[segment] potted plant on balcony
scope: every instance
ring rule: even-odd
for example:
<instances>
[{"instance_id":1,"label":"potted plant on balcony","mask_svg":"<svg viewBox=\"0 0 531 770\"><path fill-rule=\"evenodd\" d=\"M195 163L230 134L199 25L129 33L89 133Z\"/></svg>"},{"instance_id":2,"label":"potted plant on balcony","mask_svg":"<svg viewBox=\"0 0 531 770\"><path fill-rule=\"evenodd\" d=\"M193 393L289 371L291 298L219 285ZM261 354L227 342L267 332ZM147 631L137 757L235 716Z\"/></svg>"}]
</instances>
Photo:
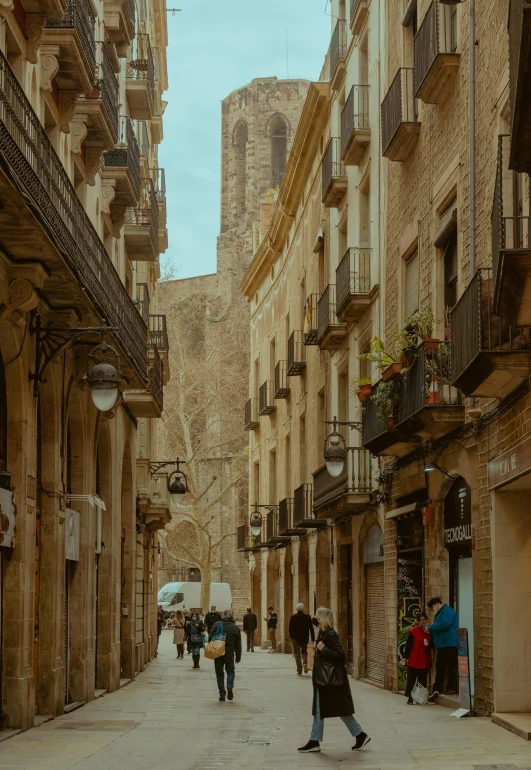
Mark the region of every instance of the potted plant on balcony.
<instances>
[{"instance_id":1,"label":"potted plant on balcony","mask_svg":"<svg viewBox=\"0 0 531 770\"><path fill-rule=\"evenodd\" d=\"M450 346L447 344L439 344L431 357L426 357L425 368L425 374L426 402L431 404L436 403L451 404L452 396L450 376Z\"/></svg>"},{"instance_id":2,"label":"potted plant on balcony","mask_svg":"<svg viewBox=\"0 0 531 770\"><path fill-rule=\"evenodd\" d=\"M356 388L355 392L359 399L362 403L371 395L372 391L372 383L370 379L364 378L358 378L353 381L354 388Z\"/></svg>"},{"instance_id":3,"label":"potted plant on balcony","mask_svg":"<svg viewBox=\"0 0 531 770\"><path fill-rule=\"evenodd\" d=\"M395 349L400 356L400 360L404 367L411 366L417 354L417 343L418 337L416 333L412 332L409 327L405 327L396 331L393 336L393 340Z\"/></svg>"},{"instance_id":4,"label":"potted plant on balcony","mask_svg":"<svg viewBox=\"0 0 531 770\"><path fill-rule=\"evenodd\" d=\"M431 356L438 347L440 340L432 337L433 332L436 322L431 306L424 306L405 319L404 325L409 331L411 335L420 338L425 345L426 355Z\"/></svg>"},{"instance_id":5,"label":"potted plant on balcony","mask_svg":"<svg viewBox=\"0 0 531 770\"><path fill-rule=\"evenodd\" d=\"M387 381L381 380L373 390L371 398L377 409L377 419L380 421L387 421L388 428L392 427L394 418L394 414L401 402L401 384L399 379L394 378Z\"/></svg>"},{"instance_id":6,"label":"potted plant on balcony","mask_svg":"<svg viewBox=\"0 0 531 770\"><path fill-rule=\"evenodd\" d=\"M382 379L386 381L395 376L400 374L402 367L400 357L386 351L384 343L379 337L375 336L371 342L371 350L358 356L358 360L363 361L368 361L375 365L381 372Z\"/></svg>"}]
</instances>

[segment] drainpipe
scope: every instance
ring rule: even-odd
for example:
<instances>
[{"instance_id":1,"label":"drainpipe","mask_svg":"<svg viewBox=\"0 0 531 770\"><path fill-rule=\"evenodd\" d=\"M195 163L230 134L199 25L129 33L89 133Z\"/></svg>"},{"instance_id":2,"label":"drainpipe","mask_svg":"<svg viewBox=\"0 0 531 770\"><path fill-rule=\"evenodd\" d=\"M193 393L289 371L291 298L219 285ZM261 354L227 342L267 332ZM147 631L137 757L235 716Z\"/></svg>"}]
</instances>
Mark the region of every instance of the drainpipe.
<instances>
[{"instance_id":1,"label":"drainpipe","mask_svg":"<svg viewBox=\"0 0 531 770\"><path fill-rule=\"evenodd\" d=\"M469 259L469 280L472 280L476 270L476 211L475 180L475 98L476 94L475 83L475 37L476 33L475 24L475 0L469 0L469 112L469 230L469 240L470 244Z\"/></svg>"}]
</instances>

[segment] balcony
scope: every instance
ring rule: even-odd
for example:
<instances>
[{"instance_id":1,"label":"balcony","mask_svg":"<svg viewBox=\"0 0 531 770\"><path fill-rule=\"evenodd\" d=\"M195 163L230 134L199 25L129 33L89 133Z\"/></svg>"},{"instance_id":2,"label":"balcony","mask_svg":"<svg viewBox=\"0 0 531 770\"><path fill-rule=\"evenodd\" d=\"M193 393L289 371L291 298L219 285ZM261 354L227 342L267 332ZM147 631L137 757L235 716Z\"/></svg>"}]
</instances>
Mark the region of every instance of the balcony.
<instances>
[{"instance_id":1,"label":"balcony","mask_svg":"<svg viewBox=\"0 0 531 770\"><path fill-rule=\"evenodd\" d=\"M253 536L250 531L249 527L247 525L243 525L237 527L237 550L240 552L248 552L260 550L261 536Z\"/></svg>"},{"instance_id":2,"label":"balcony","mask_svg":"<svg viewBox=\"0 0 531 770\"><path fill-rule=\"evenodd\" d=\"M275 374L274 397L276 399L284 399L289 397L290 393L290 389L287 378L287 361L279 361L275 367Z\"/></svg>"},{"instance_id":3,"label":"balcony","mask_svg":"<svg viewBox=\"0 0 531 770\"><path fill-rule=\"evenodd\" d=\"M321 526L326 526L326 523L316 518L313 508L313 485L304 483L294 491L293 506L293 524L296 529L315 529Z\"/></svg>"},{"instance_id":4,"label":"balcony","mask_svg":"<svg viewBox=\"0 0 531 770\"><path fill-rule=\"evenodd\" d=\"M126 92L131 118L138 120L151 120L154 113L154 93L155 89L154 76L154 64L149 36L145 34L137 34L133 41L131 57L127 64L126 77Z\"/></svg>"},{"instance_id":5,"label":"balcony","mask_svg":"<svg viewBox=\"0 0 531 770\"><path fill-rule=\"evenodd\" d=\"M273 391L274 383L271 381L266 381L259 387L259 415L269 415L276 411L276 406L274 403L274 398Z\"/></svg>"},{"instance_id":6,"label":"balcony","mask_svg":"<svg viewBox=\"0 0 531 770\"><path fill-rule=\"evenodd\" d=\"M277 507L272 510L268 511L266 519L266 536L265 543L269 546L278 546L283 544L286 545L290 543L290 538L279 534L279 512Z\"/></svg>"},{"instance_id":7,"label":"balcony","mask_svg":"<svg viewBox=\"0 0 531 770\"><path fill-rule=\"evenodd\" d=\"M527 180L523 175L509 169L510 137L506 135L498 137L498 159L494 201L492 215L492 242L494 289L493 311L512 325L531 326L531 249L529 229L530 224L529 209L529 197L525 193Z\"/></svg>"},{"instance_id":8,"label":"balcony","mask_svg":"<svg viewBox=\"0 0 531 770\"><path fill-rule=\"evenodd\" d=\"M347 179L345 166L341 158L341 147L339 138L331 138L324 153L322 161L322 200L326 208L337 208L341 202L347 189Z\"/></svg>"},{"instance_id":9,"label":"balcony","mask_svg":"<svg viewBox=\"0 0 531 770\"><path fill-rule=\"evenodd\" d=\"M445 92L459 69L460 55L457 51L457 30L455 9L439 4L438 0L433 0L427 11L415 37L414 44L414 96L426 103L435 104L441 103L445 97Z\"/></svg>"},{"instance_id":10,"label":"balcony","mask_svg":"<svg viewBox=\"0 0 531 770\"><path fill-rule=\"evenodd\" d=\"M49 74L59 92L69 92L66 97L62 130L65 128L69 111L66 102L70 105L72 101L72 92L90 94L96 86L96 62L95 17L90 0L69 0L62 20L48 19L45 25L40 53L55 59L55 67L45 67L45 72ZM52 82L45 82L45 90L53 90ZM61 94L59 94L60 110L63 114Z\"/></svg>"},{"instance_id":11,"label":"balcony","mask_svg":"<svg viewBox=\"0 0 531 770\"><path fill-rule=\"evenodd\" d=\"M130 410L136 418L160 418L163 410L163 393L164 379L163 372L164 366L160 355L156 347L149 348L148 357L148 369L149 385L146 389L124 390L124 400Z\"/></svg>"},{"instance_id":12,"label":"balcony","mask_svg":"<svg viewBox=\"0 0 531 770\"><path fill-rule=\"evenodd\" d=\"M147 380L147 347L145 326L125 288L44 130L4 56L0 54L0 154L5 168L13 169L13 176L9 177L0 169L0 193L3 203L0 219L4 249L16 254L20 260L34 260L37 253L47 273L40 288L56 309L77 307L82 311L85 325L99 325L103 316L109 325L119 329L114 333L115 343L119 349L124 376L132 386L144 386Z\"/></svg>"},{"instance_id":13,"label":"balcony","mask_svg":"<svg viewBox=\"0 0 531 770\"><path fill-rule=\"evenodd\" d=\"M299 376L306 370L306 360L305 347L303 341L303 332L299 330L292 333L288 341L288 351L287 376Z\"/></svg>"},{"instance_id":14,"label":"balcony","mask_svg":"<svg viewBox=\"0 0 531 770\"><path fill-rule=\"evenodd\" d=\"M110 210L110 206L118 207L121 212L124 207L137 206L140 195L140 158L139 147L135 135L132 122L128 116L121 116L119 120L119 141L116 148L103 154L103 161L102 178L110 190L109 196L104 196L103 211Z\"/></svg>"},{"instance_id":15,"label":"balcony","mask_svg":"<svg viewBox=\"0 0 531 770\"><path fill-rule=\"evenodd\" d=\"M303 332L304 334L304 345L317 345L318 329L317 310L319 295L317 294L311 294L306 301L306 309Z\"/></svg>"},{"instance_id":16,"label":"balcony","mask_svg":"<svg viewBox=\"0 0 531 770\"><path fill-rule=\"evenodd\" d=\"M344 75L346 67L347 41L347 25L345 19L339 19L337 22L333 32L330 47L330 86L333 91L337 90L340 83Z\"/></svg>"},{"instance_id":17,"label":"balcony","mask_svg":"<svg viewBox=\"0 0 531 770\"><path fill-rule=\"evenodd\" d=\"M134 0L104 0L104 10L105 32L111 41L116 45L119 57L125 57L127 52L126 49L131 43L134 37L135 23L135 4Z\"/></svg>"},{"instance_id":18,"label":"balcony","mask_svg":"<svg viewBox=\"0 0 531 770\"><path fill-rule=\"evenodd\" d=\"M150 482L150 491L151 505L144 515L145 524L149 532L154 532L162 529L171 522L170 503L170 497L168 489L168 474L164 472L160 472L152 474Z\"/></svg>"},{"instance_id":19,"label":"balcony","mask_svg":"<svg viewBox=\"0 0 531 770\"><path fill-rule=\"evenodd\" d=\"M459 393L451 384L451 343L441 341L435 350L427 349L424 342L417 348L415 356L406 373L401 376L402 394L400 406L395 417L396 428L405 434L416 437L437 439L464 424L464 408Z\"/></svg>"},{"instance_id":20,"label":"balcony","mask_svg":"<svg viewBox=\"0 0 531 770\"><path fill-rule=\"evenodd\" d=\"M418 140L421 125L418 119L415 101L413 93L413 69L400 67L382 103L381 110L382 136L382 155L392 161L403 162L408 159Z\"/></svg>"},{"instance_id":21,"label":"balcony","mask_svg":"<svg viewBox=\"0 0 531 770\"><path fill-rule=\"evenodd\" d=\"M97 84L93 91L77 99L76 108L76 115L74 119L86 125L80 132L72 131L72 146L73 152L81 152L81 140L87 148L97 148L101 150L113 150L118 140L119 134L119 117L118 113L119 91L119 85L112 61L105 44L99 42L98 57Z\"/></svg>"},{"instance_id":22,"label":"balcony","mask_svg":"<svg viewBox=\"0 0 531 770\"><path fill-rule=\"evenodd\" d=\"M517 171L531 174L531 16L531 3L527 0L510 0L509 25L509 58L510 76L509 81L511 116L511 145L509 167Z\"/></svg>"},{"instance_id":23,"label":"balcony","mask_svg":"<svg viewBox=\"0 0 531 770\"><path fill-rule=\"evenodd\" d=\"M145 283L139 283L136 287L136 291L137 309L147 327L149 323L149 315L150 301L148 285Z\"/></svg>"},{"instance_id":24,"label":"balcony","mask_svg":"<svg viewBox=\"0 0 531 770\"><path fill-rule=\"evenodd\" d=\"M137 138L139 149L141 173L141 178L148 178L150 175L149 161L150 149L150 145L148 127L147 121L137 121Z\"/></svg>"},{"instance_id":25,"label":"balcony","mask_svg":"<svg viewBox=\"0 0 531 770\"><path fill-rule=\"evenodd\" d=\"M373 479L372 468L373 462L370 454L365 448L350 448L348 453L343 472L339 477L333 477L329 474L325 464L313 473L314 485L313 511L321 518L341 517L348 512L356 511L369 505L371 501L371 493L377 484Z\"/></svg>"},{"instance_id":26,"label":"balcony","mask_svg":"<svg viewBox=\"0 0 531 770\"><path fill-rule=\"evenodd\" d=\"M293 522L294 516L294 502L293 498L286 498L279 502L279 531L280 535L290 537L304 535L306 530L295 527Z\"/></svg>"},{"instance_id":27,"label":"balcony","mask_svg":"<svg viewBox=\"0 0 531 770\"><path fill-rule=\"evenodd\" d=\"M360 319L370 306L373 299L373 291L371 291L371 262L372 250L368 248L360 248L356 247L348 249L336 270L336 290L337 317L341 322L356 323Z\"/></svg>"},{"instance_id":28,"label":"balcony","mask_svg":"<svg viewBox=\"0 0 531 770\"><path fill-rule=\"evenodd\" d=\"M370 141L371 133L369 119L369 109L370 89L369 85L354 85L350 92L341 114L341 158L346 166L350 165L358 166Z\"/></svg>"},{"instance_id":29,"label":"balcony","mask_svg":"<svg viewBox=\"0 0 531 770\"><path fill-rule=\"evenodd\" d=\"M158 232L159 244L159 252L164 253L168 246L167 216L166 213L166 194L165 171L161 168L152 169L150 174L152 179L158 206L159 218L159 228Z\"/></svg>"},{"instance_id":30,"label":"balcony","mask_svg":"<svg viewBox=\"0 0 531 770\"><path fill-rule=\"evenodd\" d=\"M452 332L451 365L453 385L458 388L467 396L478 396L490 398L504 398L529 378L530 372L531 328L513 326L505 319L496 315L493 310L493 269L485 268L477 271L475 275L450 314L450 321Z\"/></svg>"},{"instance_id":31,"label":"balcony","mask_svg":"<svg viewBox=\"0 0 531 770\"><path fill-rule=\"evenodd\" d=\"M246 402L245 407L245 413L244 430L255 430L260 427L258 405L258 398L251 398Z\"/></svg>"},{"instance_id":32,"label":"balcony","mask_svg":"<svg viewBox=\"0 0 531 770\"><path fill-rule=\"evenodd\" d=\"M335 285L328 285L319 300L318 305L318 344L321 349L332 351L340 348L346 338L348 333L348 329L346 324L339 321L336 312L336 289Z\"/></svg>"},{"instance_id":33,"label":"balcony","mask_svg":"<svg viewBox=\"0 0 531 770\"><path fill-rule=\"evenodd\" d=\"M159 254L159 248L158 205L154 189L151 180L143 180L143 207L127 207L125 214L125 225L124 232L126 249L131 260L152 262L157 261Z\"/></svg>"},{"instance_id":34,"label":"balcony","mask_svg":"<svg viewBox=\"0 0 531 770\"><path fill-rule=\"evenodd\" d=\"M350 25L353 36L355 36L359 34L362 28L368 13L369 0L351 0L350 5Z\"/></svg>"},{"instance_id":35,"label":"balcony","mask_svg":"<svg viewBox=\"0 0 531 770\"><path fill-rule=\"evenodd\" d=\"M362 446L374 455L404 456L410 452L413 444L420 445L420 439L414 438L411 434L397 428L394 423L394 416L390 416L384 420L378 419L377 406L370 397L364 402L362 416ZM381 381L373 388L373 392L381 385Z\"/></svg>"},{"instance_id":36,"label":"balcony","mask_svg":"<svg viewBox=\"0 0 531 770\"><path fill-rule=\"evenodd\" d=\"M159 351L167 351L169 347L168 335L167 330L166 315L162 314L149 314L149 348L156 347Z\"/></svg>"}]
</instances>

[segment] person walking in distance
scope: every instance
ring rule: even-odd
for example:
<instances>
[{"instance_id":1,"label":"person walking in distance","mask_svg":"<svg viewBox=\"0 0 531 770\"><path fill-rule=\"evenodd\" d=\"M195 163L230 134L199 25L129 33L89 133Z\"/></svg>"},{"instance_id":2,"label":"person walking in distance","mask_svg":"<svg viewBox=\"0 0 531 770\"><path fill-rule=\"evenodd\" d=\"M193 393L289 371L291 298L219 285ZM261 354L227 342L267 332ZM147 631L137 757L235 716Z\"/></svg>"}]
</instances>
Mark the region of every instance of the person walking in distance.
<instances>
[{"instance_id":1,"label":"person walking in distance","mask_svg":"<svg viewBox=\"0 0 531 770\"><path fill-rule=\"evenodd\" d=\"M429 703L435 703L441 693L454 694L458 691L458 667L457 634L459 623L457 614L454 609L444 604L440 597L434 597L428 602L428 606L434 614L434 621L426 627L428 631L432 636L436 652L436 675L432 693L428 699Z\"/></svg>"},{"instance_id":2,"label":"person walking in distance","mask_svg":"<svg viewBox=\"0 0 531 770\"><path fill-rule=\"evenodd\" d=\"M160 640L160 636L164 625L165 616L164 618L164 611L161 605L158 605L157 612L157 651Z\"/></svg>"},{"instance_id":3,"label":"person walking in distance","mask_svg":"<svg viewBox=\"0 0 531 770\"><path fill-rule=\"evenodd\" d=\"M207 633L210 634L211 630L215 623L221 620L221 614L217 610L215 605L212 605L210 611L206 615L204 619L204 624L206 628Z\"/></svg>"},{"instance_id":4,"label":"person walking in distance","mask_svg":"<svg viewBox=\"0 0 531 770\"><path fill-rule=\"evenodd\" d=\"M269 653L276 653L277 651L276 631L278 620L277 614L271 605L268 609L268 617L264 619L267 623L268 637L271 642L272 647Z\"/></svg>"},{"instance_id":5,"label":"person walking in distance","mask_svg":"<svg viewBox=\"0 0 531 770\"><path fill-rule=\"evenodd\" d=\"M220 622L223 625L226 638L224 655L214 659L215 669L219 692L219 700L224 702L227 696L229 701L233 701L233 694L235 678L235 664L240 662L242 653L241 636L240 630L234 621L234 613L232 609L223 611L221 620L216 623L212 628L209 637L209 642L215 635ZM225 671L227 675L226 689L225 686Z\"/></svg>"},{"instance_id":6,"label":"person walking in distance","mask_svg":"<svg viewBox=\"0 0 531 770\"><path fill-rule=\"evenodd\" d=\"M370 739L354 717L354 706L345 664L346 655L338 635L333 626L333 614L328 608L319 607L315 615L319 629L314 666L312 671L313 693L313 702L312 713L314 717L310 738L307 744L297 750L304 753L321 751L320 745L324 735L324 722L326 718L340 717L356 741L351 750L359 750L368 744Z\"/></svg>"},{"instance_id":7,"label":"person walking in distance","mask_svg":"<svg viewBox=\"0 0 531 770\"><path fill-rule=\"evenodd\" d=\"M248 608L246 613L243 617L243 630L247 637L247 652L254 652L254 635L257 628L257 618L256 614L252 612L252 608Z\"/></svg>"},{"instance_id":8,"label":"person walking in distance","mask_svg":"<svg viewBox=\"0 0 531 770\"><path fill-rule=\"evenodd\" d=\"M406 684L405 695L408 699L407 704L411 706L414 702L411 696L412 689L418 679L419 683L426 687L429 671L431 667L431 634L427 632L428 616L424 613L420 613L417 620L418 624L411 628L406 644L402 665L407 664L407 680Z\"/></svg>"},{"instance_id":9,"label":"person walking in distance","mask_svg":"<svg viewBox=\"0 0 531 770\"><path fill-rule=\"evenodd\" d=\"M289 636L292 641L297 670L297 674L301 677L304 667L304 673L308 673L308 655L307 651L309 639L313 642L315 639L314 627L311 616L308 614L304 613L304 604L300 603L296 605L296 613L291 616L289 623Z\"/></svg>"},{"instance_id":10,"label":"person walking in distance","mask_svg":"<svg viewBox=\"0 0 531 770\"><path fill-rule=\"evenodd\" d=\"M177 652L177 658L184 658L184 650L185 632L186 622L182 612L179 609L176 613L173 623L174 630L173 635L173 642L176 646Z\"/></svg>"},{"instance_id":11,"label":"person walking in distance","mask_svg":"<svg viewBox=\"0 0 531 770\"><path fill-rule=\"evenodd\" d=\"M188 626L189 635L192 652L193 666L195 668L200 668L200 651L204 644L203 639L204 625L199 615L196 611L192 611Z\"/></svg>"}]
</instances>

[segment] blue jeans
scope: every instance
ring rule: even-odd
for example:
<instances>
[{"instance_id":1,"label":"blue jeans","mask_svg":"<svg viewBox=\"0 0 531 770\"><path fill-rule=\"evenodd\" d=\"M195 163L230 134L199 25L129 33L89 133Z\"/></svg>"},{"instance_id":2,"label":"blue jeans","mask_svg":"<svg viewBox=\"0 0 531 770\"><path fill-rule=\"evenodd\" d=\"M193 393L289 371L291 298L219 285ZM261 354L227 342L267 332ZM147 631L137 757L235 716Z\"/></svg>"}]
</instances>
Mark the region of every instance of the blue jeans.
<instances>
[{"instance_id":1,"label":"blue jeans","mask_svg":"<svg viewBox=\"0 0 531 770\"><path fill-rule=\"evenodd\" d=\"M235 667L234 654L229 653L214 660L215 669L220 697L225 697L226 693L225 686L225 670L227 674L227 687L231 688L234 686L235 676Z\"/></svg>"},{"instance_id":2,"label":"blue jeans","mask_svg":"<svg viewBox=\"0 0 531 770\"><path fill-rule=\"evenodd\" d=\"M323 740L324 732L324 719L320 717L319 698L319 693L316 689L316 713L314 717L310 739L310 740L320 742ZM353 715L340 717L350 732L352 736L356 737L363 731L362 728Z\"/></svg>"}]
</instances>

